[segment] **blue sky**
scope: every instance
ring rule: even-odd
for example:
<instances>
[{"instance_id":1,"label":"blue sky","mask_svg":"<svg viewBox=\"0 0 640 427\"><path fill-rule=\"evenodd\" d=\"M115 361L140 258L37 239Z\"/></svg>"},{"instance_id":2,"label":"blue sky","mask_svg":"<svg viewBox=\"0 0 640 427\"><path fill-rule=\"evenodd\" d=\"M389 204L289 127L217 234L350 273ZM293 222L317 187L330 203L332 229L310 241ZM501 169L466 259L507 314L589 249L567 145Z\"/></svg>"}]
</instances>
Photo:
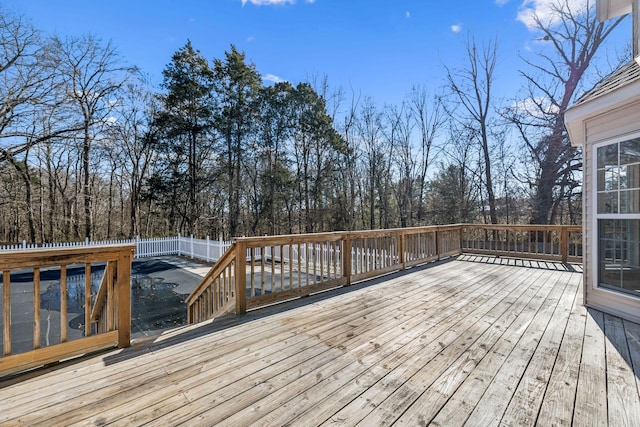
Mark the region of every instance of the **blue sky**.
<instances>
[{"instance_id":1,"label":"blue sky","mask_svg":"<svg viewBox=\"0 0 640 427\"><path fill-rule=\"evenodd\" d=\"M468 34L473 34L479 43L497 37L499 42L499 64L496 74L496 93L506 99L514 97L519 86L517 69L524 67L517 54L527 55L540 48L539 35L527 28L526 14L534 11L543 15L549 0L210 0L105 0L0 0L3 7L23 14L45 33L56 33L62 36L90 33L114 43L127 62L139 66L156 83L161 82L161 73L175 51L182 47L189 38L207 59L221 58L232 43L244 51L266 80L288 80L294 83L316 76L327 75L331 85L373 98L379 103L399 103L415 84L425 85L433 93L444 85L444 65L453 69L465 66L464 44ZM626 22L615 33L608 48L612 55L630 41L630 24ZM568 0L583 4L587 0Z\"/></svg>"}]
</instances>

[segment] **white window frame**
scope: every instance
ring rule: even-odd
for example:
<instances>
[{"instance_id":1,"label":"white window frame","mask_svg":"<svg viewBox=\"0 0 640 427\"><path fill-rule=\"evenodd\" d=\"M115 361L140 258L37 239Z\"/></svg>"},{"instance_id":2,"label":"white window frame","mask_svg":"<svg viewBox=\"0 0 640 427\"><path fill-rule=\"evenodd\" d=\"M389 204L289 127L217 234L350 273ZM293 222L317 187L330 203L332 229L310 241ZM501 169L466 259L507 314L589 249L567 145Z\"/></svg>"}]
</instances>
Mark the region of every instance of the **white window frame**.
<instances>
[{"instance_id":1,"label":"white window frame","mask_svg":"<svg viewBox=\"0 0 640 427\"><path fill-rule=\"evenodd\" d=\"M605 146L623 142L634 139L640 138L640 131L624 135L594 143L591 147L592 152L591 166L592 168L590 188L592 192L591 202L592 202L591 210L593 221L592 220L591 239L592 243L591 252L592 277L591 282L592 288L613 293L622 297L632 298L638 301L638 297L632 295L624 292L617 291L611 288L601 287L599 281L599 254L600 250L599 231L599 225L598 221L601 219L636 219L640 220L640 213L628 214L598 214L598 177L597 173L598 169L598 158L597 154L598 148Z\"/></svg>"}]
</instances>

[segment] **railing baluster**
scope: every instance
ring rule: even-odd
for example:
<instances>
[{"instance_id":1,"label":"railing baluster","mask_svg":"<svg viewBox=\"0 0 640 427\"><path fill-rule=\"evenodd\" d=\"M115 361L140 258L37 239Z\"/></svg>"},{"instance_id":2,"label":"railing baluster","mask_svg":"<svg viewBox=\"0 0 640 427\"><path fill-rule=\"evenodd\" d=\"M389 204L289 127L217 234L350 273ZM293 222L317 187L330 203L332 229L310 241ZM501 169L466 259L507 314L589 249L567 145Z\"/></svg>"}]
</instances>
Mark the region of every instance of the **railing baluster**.
<instances>
[{"instance_id":1,"label":"railing baluster","mask_svg":"<svg viewBox=\"0 0 640 427\"><path fill-rule=\"evenodd\" d=\"M324 282L325 272L324 268L325 262L325 247L327 253L329 249L326 245L327 242L322 242L320 248L320 282Z\"/></svg>"},{"instance_id":2,"label":"railing baluster","mask_svg":"<svg viewBox=\"0 0 640 427\"><path fill-rule=\"evenodd\" d=\"M6 356L11 354L11 289L10 270L3 270L3 321L3 354Z\"/></svg>"},{"instance_id":3,"label":"railing baluster","mask_svg":"<svg viewBox=\"0 0 640 427\"><path fill-rule=\"evenodd\" d=\"M280 253L280 262L279 266L280 274L280 283L281 291L285 291L285 283L284 279L285 273L284 265L285 261L284 252L284 245L280 245L279 247Z\"/></svg>"},{"instance_id":4,"label":"railing baluster","mask_svg":"<svg viewBox=\"0 0 640 427\"><path fill-rule=\"evenodd\" d=\"M85 302L84 306L85 316L85 330L84 332L86 337L91 336L91 307L92 303L91 299L92 295L91 270L91 263L85 263Z\"/></svg>"},{"instance_id":5,"label":"railing baluster","mask_svg":"<svg viewBox=\"0 0 640 427\"><path fill-rule=\"evenodd\" d=\"M311 268L312 266L312 278L310 278L310 280L312 279L311 285L315 285L316 284L317 272L317 244L318 243L314 242L311 245L310 252L311 250L312 263Z\"/></svg>"},{"instance_id":6,"label":"railing baluster","mask_svg":"<svg viewBox=\"0 0 640 427\"><path fill-rule=\"evenodd\" d=\"M253 297L255 296L255 248L251 246L250 251L250 296Z\"/></svg>"},{"instance_id":7,"label":"railing baluster","mask_svg":"<svg viewBox=\"0 0 640 427\"><path fill-rule=\"evenodd\" d=\"M116 279L117 266L117 262L108 262L109 269L108 286L107 290L108 292L107 296L108 298L107 323L110 332L111 331L116 330L116 322L117 312L116 310L117 304L115 303L117 295L115 288L117 277Z\"/></svg>"},{"instance_id":8,"label":"railing baluster","mask_svg":"<svg viewBox=\"0 0 640 427\"><path fill-rule=\"evenodd\" d=\"M36 267L33 271L33 284L34 300L33 304L34 316L33 344L33 349L39 349L41 345L41 323L40 300L40 269Z\"/></svg>"},{"instance_id":9,"label":"railing baluster","mask_svg":"<svg viewBox=\"0 0 640 427\"><path fill-rule=\"evenodd\" d=\"M61 306L60 315L60 321L61 335L60 342L63 343L67 341L67 265L62 265L60 271L60 308Z\"/></svg>"},{"instance_id":10,"label":"railing baluster","mask_svg":"<svg viewBox=\"0 0 640 427\"><path fill-rule=\"evenodd\" d=\"M275 285L275 261L274 246L270 246L271 256L271 292L276 292Z\"/></svg>"},{"instance_id":11,"label":"railing baluster","mask_svg":"<svg viewBox=\"0 0 640 427\"><path fill-rule=\"evenodd\" d=\"M309 260L311 256L309 246L309 242L305 243L305 286L309 286L310 277L309 276Z\"/></svg>"}]
</instances>

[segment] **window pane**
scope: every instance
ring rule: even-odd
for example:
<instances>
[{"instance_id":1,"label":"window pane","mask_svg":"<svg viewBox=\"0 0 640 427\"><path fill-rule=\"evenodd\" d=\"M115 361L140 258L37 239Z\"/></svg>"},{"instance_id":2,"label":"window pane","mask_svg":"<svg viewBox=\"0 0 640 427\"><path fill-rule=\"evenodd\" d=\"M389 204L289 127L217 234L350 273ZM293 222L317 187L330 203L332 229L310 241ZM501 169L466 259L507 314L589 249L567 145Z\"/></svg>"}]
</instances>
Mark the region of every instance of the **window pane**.
<instances>
[{"instance_id":1,"label":"window pane","mask_svg":"<svg viewBox=\"0 0 640 427\"><path fill-rule=\"evenodd\" d=\"M613 287L620 288L621 284L621 270L618 264L609 263L605 262L600 262L600 273L599 282L601 286L606 287Z\"/></svg>"},{"instance_id":2,"label":"window pane","mask_svg":"<svg viewBox=\"0 0 640 427\"><path fill-rule=\"evenodd\" d=\"M618 192L603 192L598 194L598 213L618 213Z\"/></svg>"},{"instance_id":3,"label":"window pane","mask_svg":"<svg viewBox=\"0 0 640 427\"><path fill-rule=\"evenodd\" d=\"M633 165L626 166L626 184L628 189L635 188L640 188L640 164L635 164Z\"/></svg>"},{"instance_id":4,"label":"window pane","mask_svg":"<svg viewBox=\"0 0 640 427\"><path fill-rule=\"evenodd\" d=\"M620 245L621 245L623 228L622 229L620 220L607 219L607 220L598 220L599 225L600 259L603 261L614 262L620 259L622 255Z\"/></svg>"},{"instance_id":5,"label":"window pane","mask_svg":"<svg viewBox=\"0 0 640 427\"><path fill-rule=\"evenodd\" d=\"M628 188L627 185L627 167L625 166L620 166L617 171L618 175L618 180L620 190Z\"/></svg>"},{"instance_id":6,"label":"window pane","mask_svg":"<svg viewBox=\"0 0 640 427\"><path fill-rule=\"evenodd\" d=\"M599 214L640 214L640 138L597 148L597 209ZM598 280L600 286L640 297L640 218L638 219L598 219Z\"/></svg>"},{"instance_id":7,"label":"window pane","mask_svg":"<svg viewBox=\"0 0 640 427\"><path fill-rule=\"evenodd\" d=\"M640 190L629 190L625 191L620 191L620 200L619 213L623 214L626 213L640 213Z\"/></svg>"},{"instance_id":8,"label":"window pane","mask_svg":"<svg viewBox=\"0 0 640 427\"><path fill-rule=\"evenodd\" d=\"M628 265L622 270L622 286L623 290L633 293L635 295L640 296L640 266Z\"/></svg>"},{"instance_id":9,"label":"window pane","mask_svg":"<svg viewBox=\"0 0 640 427\"><path fill-rule=\"evenodd\" d=\"M620 287L621 281L621 271L620 258L622 254L620 249L621 235L620 220L607 219L598 221L599 247L599 285L606 287Z\"/></svg>"},{"instance_id":10,"label":"window pane","mask_svg":"<svg viewBox=\"0 0 640 427\"><path fill-rule=\"evenodd\" d=\"M634 140L625 141L620 143L620 165L635 163L640 163L640 139L632 139Z\"/></svg>"},{"instance_id":11,"label":"window pane","mask_svg":"<svg viewBox=\"0 0 640 427\"><path fill-rule=\"evenodd\" d=\"M609 219L605 220L598 220L599 249L598 276L600 286L627 293L640 296L640 219L626 219L616 220Z\"/></svg>"},{"instance_id":12,"label":"window pane","mask_svg":"<svg viewBox=\"0 0 640 427\"><path fill-rule=\"evenodd\" d=\"M598 169L597 172L597 191L604 191L605 189L605 173L604 169Z\"/></svg>"},{"instance_id":13,"label":"window pane","mask_svg":"<svg viewBox=\"0 0 640 427\"><path fill-rule=\"evenodd\" d=\"M622 242L623 251L622 268L622 286L624 290L634 292L640 290L640 260L640 220L623 220L622 222L625 231Z\"/></svg>"},{"instance_id":14,"label":"window pane","mask_svg":"<svg viewBox=\"0 0 640 427\"><path fill-rule=\"evenodd\" d=\"M619 186L620 167L616 166L606 166L605 169L605 191L618 190Z\"/></svg>"},{"instance_id":15,"label":"window pane","mask_svg":"<svg viewBox=\"0 0 640 427\"><path fill-rule=\"evenodd\" d=\"M597 168L603 168L608 165L618 165L618 144L612 144L601 147L597 149Z\"/></svg>"}]
</instances>

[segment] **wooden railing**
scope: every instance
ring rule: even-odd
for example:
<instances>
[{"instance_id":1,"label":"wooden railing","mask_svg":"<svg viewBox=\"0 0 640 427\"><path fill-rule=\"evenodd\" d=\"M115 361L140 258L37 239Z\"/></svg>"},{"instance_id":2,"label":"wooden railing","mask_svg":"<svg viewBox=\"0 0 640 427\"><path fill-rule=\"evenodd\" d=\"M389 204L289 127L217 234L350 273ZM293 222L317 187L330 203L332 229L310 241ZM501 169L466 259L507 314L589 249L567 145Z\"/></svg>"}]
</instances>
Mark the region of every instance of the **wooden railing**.
<instances>
[{"instance_id":1,"label":"wooden railing","mask_svg":"<svg viewBox=\"0 0 640 427\"><path fill-rule=\"evenodd\" d=\"M110 245L112 246L79 247L60 249L43 249L7 252L0 255L0 271L2 275L2 325L3 335L0 362L0 376L40 366L68 358L111 347L126 347L130 346L131 326L131 314L130 291L131 263L136 245ZM75 275L69 274L71 269L80 269L85 274ZM47 310L47 318L44 323L40 312ZM99 287L94 286L95 277L99 277ZM59 319L55 319L55 312L59 312Z\"/></svg>"},{"instance_id":2,"label":"wooden railing","mask_svg":"<svg viewBox=\"0 0 640 427\"><path fill-rule=\"evenodd\" d=\"M240 264L244 264L244 259L242 263L236 263L236 244L234 243L225 252L190 295L187 299L186 302L188 308L187 319L189 323L194 323L206 320L217 316L230 310L235 307L235 289L236 265Z\"/></svg>"},{"instance_id":3,"label":"wooden railing","mask_svg":"<svg viewBox=\"0 0 640 427\"><path fill-rule=\"evenodd\" d=\"M578 226L524 225L474 225L464 224L462 228L462 252L503 256L511 256L538 259L552 260L564 262L582 262L582 228Z\"/></svg>"},{"instance_id":4,"label":"wooden railing","mask_svg":"<svg viewBox=\"0 0 640 427\"><path fill-rule=\"evenodd\" d=\"M543 259L565 262L580 262L582 255L582 228L577 226L491 225L458 224L453 225L353 232L340 232L243 238L239 238L215 265L187 300L189 322L199 322L233 311L238 314L266 305L304 296L327 289L348 285L355 281L362 280L463 253L470 253Z\"/></svg>"}]
</instances>

